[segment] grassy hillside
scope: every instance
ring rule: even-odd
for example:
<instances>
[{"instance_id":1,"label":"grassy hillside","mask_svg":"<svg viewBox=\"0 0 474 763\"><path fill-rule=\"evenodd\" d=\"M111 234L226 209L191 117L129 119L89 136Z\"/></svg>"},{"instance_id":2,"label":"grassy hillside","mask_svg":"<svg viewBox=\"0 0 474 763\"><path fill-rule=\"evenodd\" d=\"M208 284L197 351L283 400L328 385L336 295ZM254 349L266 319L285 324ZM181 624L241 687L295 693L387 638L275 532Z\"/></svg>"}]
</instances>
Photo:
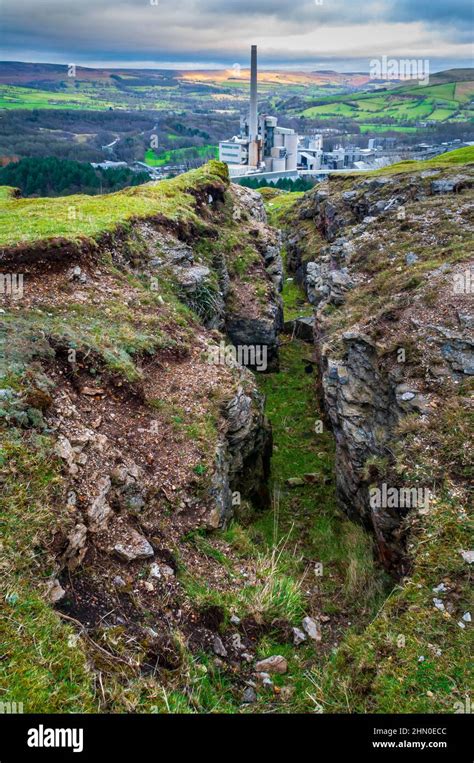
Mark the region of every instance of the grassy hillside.
<instances>
[{"instance_id":1,"label":"grassy hillside","mask_svg":"<svg viewBox=\"0 0 474 763\"><path fill-rule=\"evenodd\" d=\"M187 175L155 184L151 183L103 196L76 195L58 198L26 199L11 198L6 189L0 197L0 246L4 247L41 241L46 242L58 238L73 242L88 239L92 240L135 218L147 218L157 209L170 219L184 218L197 221L192 198L186 191L191 181L198 188L204 188L213 180L222 180L223 166L214 161Z\"/></svg>"},{"instance_id":2,"label":"grassy hillside","mask_svg":"<svg viewBox=\"0 0 474 763\"><path fill-rule=\"evenodd\" d=\"M250 77L248 69L188 71L105 69L76 68L75 76L68 76L68 66L3 62L0 66L0 108L11 109L58 109L62 108L103 110L113 108L171 110L177 103L199 98L200 102L207 98L210 104L215 99L233 101L248 97ZM350 88L364 87L368 81L368 75L353 73L342 74L335 72L297 72L261 70L259 80L260 93L283 96L298 93L316 97L327 92L343 92Z\"/></svg>"},{"instance_id":3,"label":"grassy hillside","mask_svg":"<svg viewBox=\"0 0 474 763\"><path fill-rule=\"evenodd\" d=\"M474 97L474 74L471 80L446 82L424 86L418 84L406 85L388 90L369 93L359 93L352 96L337 96L325 99L299 113L308 118L329 119L344 117L357 121L365 131L390 120L394 122L395 126L408 128L421 122L469 121L474 119L474 111L471 105Z\"/></svg>"}]
</instances>

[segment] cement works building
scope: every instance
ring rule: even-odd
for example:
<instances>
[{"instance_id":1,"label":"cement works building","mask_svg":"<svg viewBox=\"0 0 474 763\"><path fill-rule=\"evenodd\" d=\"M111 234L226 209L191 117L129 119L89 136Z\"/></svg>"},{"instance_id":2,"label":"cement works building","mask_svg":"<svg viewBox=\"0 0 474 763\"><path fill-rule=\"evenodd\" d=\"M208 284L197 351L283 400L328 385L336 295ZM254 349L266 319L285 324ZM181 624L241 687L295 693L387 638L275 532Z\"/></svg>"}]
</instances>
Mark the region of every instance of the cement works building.
<instances>
[{"instance_id":1,"label":"cement works building","mask_svg":"<svg viewBox=\"0 0 474 763\"><path fill-rule=\"evenodd\" d=\"M231 177L237 177L252 174L278 173L279 177L297 177L298 135L294 130L278 126L278 121L276 117L263 115L258 118L257 94L257 46L252 46L251 55L250 107L248 118L241 120L240 135L219 143L219 158L229 166L229 173Z\"/></svg>"}]
</instances>

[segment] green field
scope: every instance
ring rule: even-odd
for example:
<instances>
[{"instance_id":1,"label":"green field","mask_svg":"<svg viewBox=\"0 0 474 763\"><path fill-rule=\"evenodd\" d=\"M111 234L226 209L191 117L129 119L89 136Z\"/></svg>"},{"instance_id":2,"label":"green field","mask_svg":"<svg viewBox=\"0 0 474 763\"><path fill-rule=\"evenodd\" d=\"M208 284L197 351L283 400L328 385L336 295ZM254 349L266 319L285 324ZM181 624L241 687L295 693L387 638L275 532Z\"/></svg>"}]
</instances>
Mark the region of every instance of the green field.
<instances>
[{"instance_id":1,"label":"green field","mask_svg":"<svg viewBox=\"0 0 474 763\"><path fill-rule=\"evenodd\" d=\"M95 83L79 82L75 84L69 84L58 90L49 90L1 84L0 89L0 109L72 109L105 110L114 108L129 109L141 109L145 104L147 108L160 109L171 108L171 103L167 99L173 88L141 88L137 87L124 91L109 83ZM146 91L146 98L141 90Z\"/></svg>"},{"instance_id":2,"label":"green field","mask_svg":"<svg viewBox=\"0 0 474 763\"><path fill-rule=\"evenodd\" d=\"M145 154L145 161L149 166L156 167L162 167L168 165L185 163L193 160L197 158L206 159L218 159L218 150L217 146L211 145L168 150L158 154L152 149L148 149Z\"/></svg>"},{"instance_id":3,"label":"green field","mask_svg":"<svg viewBox=\"0 0 474 763\"><path fill-rule=\"evenodd\" d=\"M328 97L325 102L305 109L298 115L313 119L321 119L350 118L362 124L367 129L371 125L377 132L375 120L380 120L381 126L388 119L401 123L397 126L411 127L422 121L433 121L438 122L452 120L472 120L472 111L468 108L474 96L474 81L454 82L423 87L418 85L408 87L404 86L389 91L360 94ZM383 129L397 129L391 126Z\"/></svg>"},{"instance_id":4,"label":"green field","mask_svg":"<svg viewBox=\"0 0 474 763\"><path fill-rule=\"evenodd\" d=\"M370 132L381 133L393 131L403 133L415 133L418 129L415 127L411 127L389 124L390 125L376 124L364 123L360 125L361 133L366 133Z\"/></svg>"}]
</instances>

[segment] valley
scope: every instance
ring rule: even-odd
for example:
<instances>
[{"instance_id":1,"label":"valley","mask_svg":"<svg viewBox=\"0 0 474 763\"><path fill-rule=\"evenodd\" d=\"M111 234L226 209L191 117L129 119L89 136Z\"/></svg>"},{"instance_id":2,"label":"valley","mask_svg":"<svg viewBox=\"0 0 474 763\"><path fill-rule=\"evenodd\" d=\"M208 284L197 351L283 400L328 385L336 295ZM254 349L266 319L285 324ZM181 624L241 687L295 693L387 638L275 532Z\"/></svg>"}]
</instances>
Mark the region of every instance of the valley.
<instances>
[{"instance_id":1,"label":"valley","mask_svg":"<svg viewBox=\"0 0 474 763\"><path fill-rule=\"evenodd\" d=\"M449 712L468 692L470 621L469 423L472 419L472 319L469 287L463 275L472 268L474 158L470 147L427 162L400 164L375 173L331 177L304 195L266 189L260 193L229 183L226 166L214 161L179 177L98 197L74 196L51 199L22 199L9 188L0 195L0 259L4 272L22 272L22 298L3 287L0 384L0 501L5 540L1 564L3 624L7 653L0 665L5 700L24 698L30 712L248 713ZM430 490L429 504L402 511L373 502L371 491L383 485ZM208 359L223 340L236 347L258 346L267 361L266 373Z\"/></svg>"}]
</instances>

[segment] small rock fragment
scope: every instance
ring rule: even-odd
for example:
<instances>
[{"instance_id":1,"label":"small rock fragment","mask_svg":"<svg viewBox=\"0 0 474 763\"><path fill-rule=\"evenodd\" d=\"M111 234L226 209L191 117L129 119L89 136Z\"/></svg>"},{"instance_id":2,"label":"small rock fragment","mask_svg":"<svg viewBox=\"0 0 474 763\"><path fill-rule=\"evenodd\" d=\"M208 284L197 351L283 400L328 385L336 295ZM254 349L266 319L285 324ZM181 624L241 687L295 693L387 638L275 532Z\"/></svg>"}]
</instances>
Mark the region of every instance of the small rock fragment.
<instances>
[{"instance_id":1,"label":"small rock fragment","mask_svg":"<svg viewBox=\"0 0 474 763\"><path fill-rule=\"evenodd\" d=\"M305 483L304 479L297 477L293 478L290 478L286 480L286 484L290 487L296 487L304 485Z\"/></svg>"},{"instance_id":2,"label":"small rock fragment","mask_svg":"<svg viewBox=\"0 0 474 763\"><path fill-rule=\"evenodd\" d=\"M231 643L233 648L240 651L243 647L241 642L241 638L239 633L234 633L231 638Z\"/></svg>"},{"instance_id":3,"label":"small rock fragment","mask_svg":"<svg viewBox=\"0 0 474 763\"><path fill-rule=\"evenodd\" d=\"M257 673L276 673L283 674L287 672L288 667L287 660L283 656L279 655L273 655L269 657L259 661L255 664L255 669Z\"/></svg>"},{"instance_id":4,"label":"small rock fragment","mask_svg":"<svg viewBox=\"0 0 474 763\"><path fill-rule=\"evenodd\" d=\"M212 648L215 654L221 657L227 657L227 651L221 639L217 634L214 637Z\"/></svg>"},{"instance_id":5,"label":"small rock fragment","mask_svg":"<svg viewBox=\"0 0 474 763\"><path fill-rule=\"evenodd\" d=\"M297 646L302 643L306 641L306 636L304 632L295 626L292 630L293 630L293 642L295 646Z\"/></svg>"},{"instance_id":6,"label":"small rock fragment","mask_svg":"<svg viewBox=\"0 0 474 763\"><path fill-rule=\"evenodd\" d=\"M141 535L136 530L131 530L127 539L116 544L113 549L117 556L123 560L128 562L153 556L154 552L150 543Z\"/></svg>"},{"instance_id":7,"label":"small rock fragment","mask_svg":"<svg viewBox=\"0 0 474 763\"><path fill-rule=\"evenodd\" d=\"M411 265L415 264L418 260L418 256L413 252L408 252L405 257L405 261L407 265Z\"/></svg>"},{"instance_id":8,"label":"small rock fragment","mask_svg":"<svg viewBox=\"0 0 474 763\"><path fill-rule=\"evenodd\" d=\"M321 630L319 624L312 618L308 616L303 619L302 625L304 630L309 637L310 638L315 641L321 641Z\"/></svg>"},{"instance_id":9,"label":"small rock fragment","mask_svg":"<svg viewBox=\"0 0 474 763\"><path fill-rule=\"evenodd\" d=\"M65 596L66 592L62 587L57 579L55 579L49 583L47 591L48 599L52 604L54 604L61 600Z\"/></svg>"},{"instance_id":10,"label":"small rock fragment","mask_svg":"<svg viewBox=\"0 0 474 763\"><path fill-rule=\"evenodd\" d=\"M150 577L158 579L161 578L161 569L159 564L157 563L153 563L150 567Z\"/></svg>"},{"instance_id":11,"label":"small rock fragment","mask_svg":"<svg viewBox=\"0 0 474 763\"><path fill-rule=\"evenodd\" d=\"M243 691L242 702L244 704L252 704L256 702L257 700L257 695L253 687L249 686Z\"/></svg>"}]
</instances>

